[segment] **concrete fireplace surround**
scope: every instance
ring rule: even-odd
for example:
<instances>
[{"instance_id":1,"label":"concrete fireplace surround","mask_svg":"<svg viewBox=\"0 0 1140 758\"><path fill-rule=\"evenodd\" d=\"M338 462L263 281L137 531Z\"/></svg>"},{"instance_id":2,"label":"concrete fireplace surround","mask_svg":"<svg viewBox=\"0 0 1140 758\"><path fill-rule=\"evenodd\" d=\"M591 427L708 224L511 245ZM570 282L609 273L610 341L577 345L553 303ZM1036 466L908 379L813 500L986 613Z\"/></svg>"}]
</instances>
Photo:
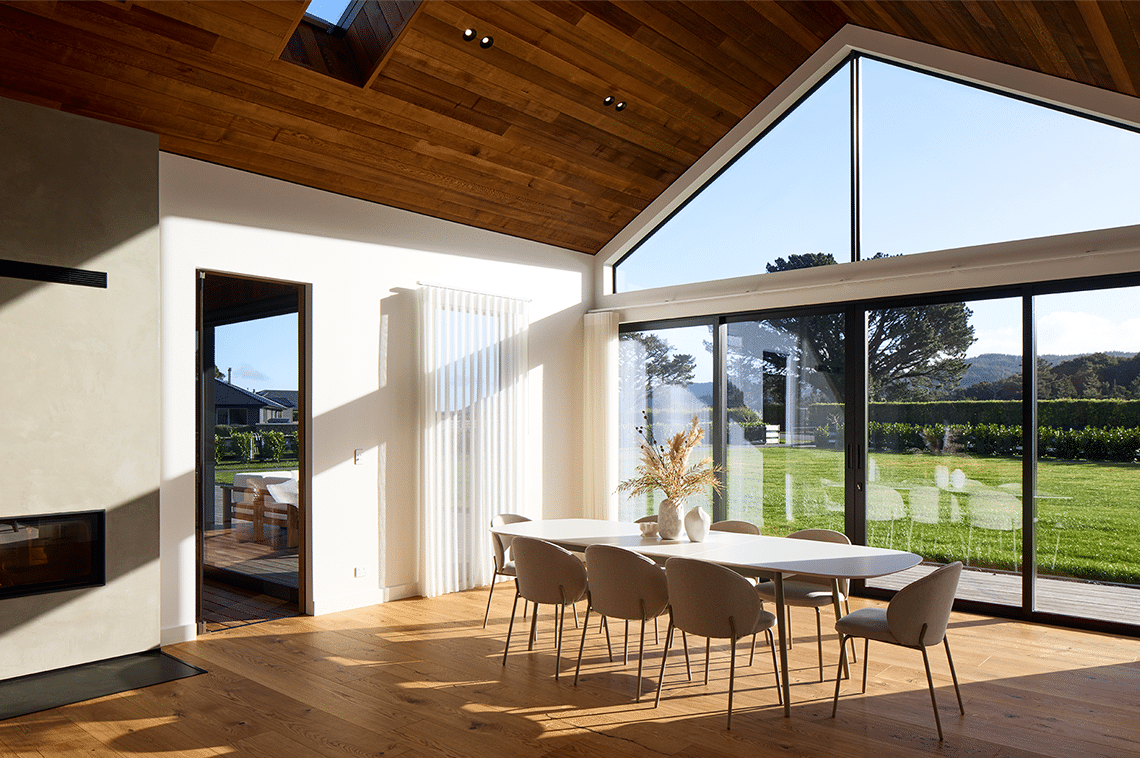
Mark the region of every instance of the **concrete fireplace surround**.
<instances>
[{"instance_id":1,"label":"concrete fireplace surround","mask_svg":"<svg viewBox=\"0 0 1140 758\"><path fill-rule=\"evenodd\" d=\"M0 517L106 510L106 585L0 600L0 680L143 651L159 646L159 511L160 457L158 142L156 135L0 98L0 260L93 270L107 273L106 289L0 276L0 461Z\"/></svg>"}]
</instances>

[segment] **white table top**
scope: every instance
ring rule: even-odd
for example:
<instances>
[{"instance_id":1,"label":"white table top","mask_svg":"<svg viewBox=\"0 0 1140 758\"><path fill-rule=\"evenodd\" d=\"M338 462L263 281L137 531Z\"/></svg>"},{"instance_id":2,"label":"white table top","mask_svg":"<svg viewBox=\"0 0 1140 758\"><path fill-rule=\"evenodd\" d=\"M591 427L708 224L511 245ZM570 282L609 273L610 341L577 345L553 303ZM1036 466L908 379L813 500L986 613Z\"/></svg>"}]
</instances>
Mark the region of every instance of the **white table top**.
<instances>
[{"instance_id":1,"label":"white table top","mask_svg":"<svg viewBox=\"0 0 1140 758\"><path fill-rule=\"evenodd\" d=\"M862 546L712 531L702 543L692 543L686 538L670 541L652 537L641 537L638 524L588 519L554 519L515 523L493 528L493 532L507 536L527 536L546 540L570 549L581 550L592 544L610 544L622 546L661 561L674 556L694 557L724 565L745 574L775 572L846 578L868 578L888 575L917 565L922 557L909 552Z\"/></svg>"}]
</instances>

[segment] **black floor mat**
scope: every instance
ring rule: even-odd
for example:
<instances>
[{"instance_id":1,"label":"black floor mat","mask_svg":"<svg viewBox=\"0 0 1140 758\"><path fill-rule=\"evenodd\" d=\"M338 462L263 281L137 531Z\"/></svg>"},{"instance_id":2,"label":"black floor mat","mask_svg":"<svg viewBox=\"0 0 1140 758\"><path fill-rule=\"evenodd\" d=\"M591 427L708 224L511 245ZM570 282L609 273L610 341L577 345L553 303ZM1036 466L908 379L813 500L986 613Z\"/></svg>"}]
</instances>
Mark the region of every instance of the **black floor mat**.
<instances>
[{"instance_id":1,"label":"black floor mat","mask_svg":"<svg viewBox=\"0 0 1140 758\"><path fill-rule=\"evenodd\" d=\"M153 650L131 655L0 681L0 720L23 715L204 673L204 670L181 661L158 650Z\"/></svg>"}]
</instances>

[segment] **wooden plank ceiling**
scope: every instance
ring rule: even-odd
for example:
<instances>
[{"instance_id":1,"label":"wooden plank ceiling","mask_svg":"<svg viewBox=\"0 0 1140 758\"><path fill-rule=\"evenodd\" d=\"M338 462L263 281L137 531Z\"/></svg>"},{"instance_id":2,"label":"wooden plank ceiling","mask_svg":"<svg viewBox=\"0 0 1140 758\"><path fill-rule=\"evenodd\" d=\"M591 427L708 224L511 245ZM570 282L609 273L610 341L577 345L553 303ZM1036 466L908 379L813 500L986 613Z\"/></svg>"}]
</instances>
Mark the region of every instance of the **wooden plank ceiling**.
<instances>
[{"instance_id":1,"label":"wooden plank ceiling","mask_svg":"<svg viewBox=\"0 0 1140 758\"><path fill-rule=\"evenodd\" d=\"M318 70L296 64L312 37L290 41L303 22L305 0L179 2L0 2L0 95L155 132L165 151L586 253L595 253L828 38L851 23L1135 96L1140 88L1140 2L746 2L463 1L425 0L390 50L361 65L345 60L347 82ZM490 49L461 37L466 27L495 39ZM629 105L622 111L602 103L610 94Z\"/></svg>"}]
</instances>

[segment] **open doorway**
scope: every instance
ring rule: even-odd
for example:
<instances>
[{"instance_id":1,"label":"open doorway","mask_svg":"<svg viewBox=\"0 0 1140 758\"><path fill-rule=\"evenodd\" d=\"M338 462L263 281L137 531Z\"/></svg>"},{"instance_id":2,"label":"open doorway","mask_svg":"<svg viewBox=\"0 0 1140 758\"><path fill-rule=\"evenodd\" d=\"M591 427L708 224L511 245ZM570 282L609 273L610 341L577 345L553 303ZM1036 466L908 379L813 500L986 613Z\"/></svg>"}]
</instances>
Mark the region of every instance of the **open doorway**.
<instances>
[{"instance_id":1,"label":"open doorway","mask_svg":"<svg viewBox=\"0 0 1140 758\"><path fill-rule=\"evenodd\" d=\"M306 479L304 357L304 285L199 271L198 313L198 469L197 528L198 566L198 627L200 633L296 614L305 607L304 589Z\"/></svg>"}]
</instances>

